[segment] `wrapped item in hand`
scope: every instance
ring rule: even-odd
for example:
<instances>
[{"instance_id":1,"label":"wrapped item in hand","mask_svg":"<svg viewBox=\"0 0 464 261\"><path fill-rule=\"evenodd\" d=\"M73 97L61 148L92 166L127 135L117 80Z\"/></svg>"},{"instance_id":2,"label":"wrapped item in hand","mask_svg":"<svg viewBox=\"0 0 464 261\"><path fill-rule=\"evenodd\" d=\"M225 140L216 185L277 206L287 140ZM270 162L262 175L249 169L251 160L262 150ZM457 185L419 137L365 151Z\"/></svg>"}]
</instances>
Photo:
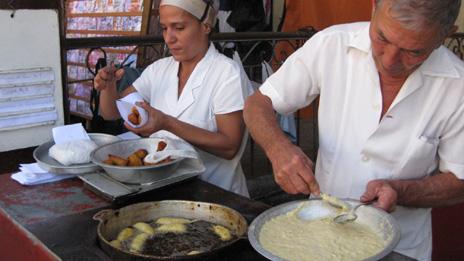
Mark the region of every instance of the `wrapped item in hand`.
<instances>
[{"instance_id":1,"label":"wrapped item in hand","mask_svg":"<svg viewBox=\"0 0 464 261\"><path fill-rule=\"evenodd\" d=\"M135 92L128 95L121 99L116 101L116 104L122 118L132 127L139 127L145 124L148 120L148 112L142 108L136 105L136 102L143 102L143 98L137 93Z\"/></svg>"}]
</instances>

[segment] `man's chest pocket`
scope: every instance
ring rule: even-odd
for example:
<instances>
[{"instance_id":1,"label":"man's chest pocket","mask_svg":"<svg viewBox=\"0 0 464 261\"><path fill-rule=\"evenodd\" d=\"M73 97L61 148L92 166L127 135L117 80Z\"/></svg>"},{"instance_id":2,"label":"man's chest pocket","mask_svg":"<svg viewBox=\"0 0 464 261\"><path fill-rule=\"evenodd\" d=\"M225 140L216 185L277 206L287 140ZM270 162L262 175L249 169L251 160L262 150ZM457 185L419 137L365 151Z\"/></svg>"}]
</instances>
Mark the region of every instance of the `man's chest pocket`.
<instances>
[{"instance_id":1,"label":"man's chest pocket","mask_svg":"<svg viewBox=\"0 0 464 261\"><path fill-rule=\"evenodd\" d=\"M401 179L411 179L420 178L425 176L429 174L437 167L438 160L437 159L437 150L439 142L439 138L433 138L424 136L420 136L420 137L413 140L409 145L405 153L393 173L394 178Z\"/></svg>"}]
</instances>

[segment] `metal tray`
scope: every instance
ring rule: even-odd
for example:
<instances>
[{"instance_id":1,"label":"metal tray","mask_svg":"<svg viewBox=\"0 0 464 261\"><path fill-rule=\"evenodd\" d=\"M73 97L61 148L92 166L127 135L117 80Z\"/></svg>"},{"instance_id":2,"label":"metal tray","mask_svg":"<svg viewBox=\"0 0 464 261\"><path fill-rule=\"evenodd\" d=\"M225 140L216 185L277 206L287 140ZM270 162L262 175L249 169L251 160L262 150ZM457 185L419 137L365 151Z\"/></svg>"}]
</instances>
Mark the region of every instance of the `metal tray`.
<instances>
[{"instance_id":1,"label":"metal tray","mask_svg":"<svg viewBox=\"0 0 464 261\"><path fill-rule=\"evenodd\" d=\"M57 161L49 156L49 149L55 144L54 141L50 141L41 145L34 150L33 155L34 158L41 168L51 173L60 174L80 174L94 172L100 169L100 167L93 163L77 164L75 165L65 166L61 164ZM99 146L101 146L118 141L121 141L119 137L107 134L99 133L89 133L89 137Z\"/></svg>"},{"instance_id":2,"label":"metal tray","mask_svg":"<svg viewBox=\"0 0 464 261\"><path fill-rule=\"evenodd\" d=\"M364 260L378 260L388 255L394 249L400 238L400 231L399 226L394 218L384 211L370 206L361 206L356 212L358 216L356 222L367 225L377 233L387 242L385 248L377 254ZM308 204L303 207L309 207L319 210L323 209L329 212L333 211L332 207L327 203L320 199L314 198L314 199L294 201L279 205L267 210L259 215L252 223L249 227L248 234L249 241L254 249L268 259L276 261L284 261L284 259L279 257L264 249L259 240L259 236L263 225L269 220L273 218L287 213L301 206L301 204ZM359 203L358 201L347 199L346 201L353 205Z\"/></svg>"}]
</instances>

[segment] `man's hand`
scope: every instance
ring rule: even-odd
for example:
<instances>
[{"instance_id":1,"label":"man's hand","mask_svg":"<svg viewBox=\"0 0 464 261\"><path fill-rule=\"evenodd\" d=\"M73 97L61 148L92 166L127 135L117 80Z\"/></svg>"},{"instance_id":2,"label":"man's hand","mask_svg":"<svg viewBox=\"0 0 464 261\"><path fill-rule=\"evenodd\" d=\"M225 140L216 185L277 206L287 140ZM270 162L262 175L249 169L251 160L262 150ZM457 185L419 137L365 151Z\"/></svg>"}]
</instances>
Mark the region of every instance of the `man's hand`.
<instances>
[{"instance_id":1,"label":"man's hand","mask_svg":"<svg viewBox=\"0 0 464 261\"><path fill-rule=\"evenodd\" d=\"M116 81L120 80L124 74L124 69L118 69L112 64L110 65L105 67L99 70L97 74L94 79L94 88L99 91L102 91L107 90L111 88L115 89L116 85Z\"/></svg>"},{"instance_id":2,"label":"man's hand","mask_svg":"<svg viewBox=\"0 0 464 261\"><path fill-rule=\"evenodd\" d=\"M148 112L148 121L143 126L136 128L130 126L126 123L124 124L127 129L131 131L139 134L143 136L148 136L160 130L164 129L164 126L166 121L169 116L168 116L162 112L152 107L148 104L145 102L138 102L137 105L141 107Z\"/></svg>"},{"instance_id":3,"label":"man's hand","mask_svg":"<svg viewBox=\"0 0 464 261\"><path fill-rule=\"evenodd\" d=\"M314 176L313 169L313 163L304 153L300 148L290 143L285 145L284 147L280 147L273 152L269 157L272 163L276 183L278 183L285 192L292 194L297 194L301 193L306 194L311 194L319 195L320 191L319 186Z\"/></svg>"},{"instance_id":4,"label":"man's hand","mask_svg":"<svg viewBox=\"0 0 464 261\"><path fill-rule=\"evenodd\" d=\"M371 180L367 185L365 193L361 197L361 202L365 202L372 201L377 199L376 207L383 209L388 212L392 212L395 210L397 202L397 193L395 189L385 180Z\"/></svg>"}]
</instances>

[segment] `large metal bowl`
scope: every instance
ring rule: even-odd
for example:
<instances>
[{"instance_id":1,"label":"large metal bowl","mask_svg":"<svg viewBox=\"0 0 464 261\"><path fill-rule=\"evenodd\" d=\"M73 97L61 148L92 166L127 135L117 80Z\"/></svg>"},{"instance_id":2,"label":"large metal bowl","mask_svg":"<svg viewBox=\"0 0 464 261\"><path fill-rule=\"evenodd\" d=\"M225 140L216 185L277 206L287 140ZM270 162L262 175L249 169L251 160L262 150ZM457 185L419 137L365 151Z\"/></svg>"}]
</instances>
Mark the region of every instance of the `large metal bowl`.
<instances>
[{"instance_id":1,"label":"large metal bowl","mask_svg":"<svg viewBox=\"0 0 464 261\"><path fill-rule=\"evenodd\" d=\"M61 164L57 161L49 156L49 149L55 144L54 141L49 141L37 147L33 152L33 156L36 161L41 168L51 173L60 174L80 174L94 172L100 169L100 167L91 162L82 164L78 164L67 166ZM90 139L94 141L98 146L102 146L113 142L120 141L119 137L107 134L99 133L88 133Z\"/></svg>"},{"instance_id":2,"label":"large metal bowl","mask_svg":"<svg viewBox=\"0 0 464 261\"><path fill-rule=\"evenodd\" d=\"M142 139L121 141L104 146L101 147L92 152L91 157L92 161L99 166L101 166L109 176L123 183L136 184L143 184L150 183L167 178L174 172L183 158L174 158L174 160L169 162L155 165L135 167L125 166L116 166L103 163L104 160L107 159L109 154L116 155L123 158L127 158L131 154L140 149L144 149L150 152L155 152L157 148L158 143L162 140L167 143L166 149L175 149L169 141L157 138L144 138Z\"/></svg>"},{"instance_id":3,"label":"large metal bowl","mask_svg":"<svg viewBox=\"0 0 464 261\"><path fill-rule=\"evenodd\" d=\"M370 206L361 206L356 212L358 216L355 222L369 226L372 230L380 236L386 242L384 249L375 255L367 258L364 260L378 260L384 257L393 251L400 238L400 233L399 226L394 218L384 211ZM254 249L262 255L271 260L278 261L283 261L286 260L273 254L265 249L261 244L259 240L259 235L264 224L271 219L277 216L283 215L305 204L303 208L309 208L315 211L322 211L329 213L333 211L333 208L324 201L320 199L310 199L308 200L293 201L280 205L276 206L260 214L249 226L248 235L249 240ZM346 201L353 205L359 203L359 201L351 200ZM316 213L313 218L318 218Z\"/></svg>"}]
</instances>

